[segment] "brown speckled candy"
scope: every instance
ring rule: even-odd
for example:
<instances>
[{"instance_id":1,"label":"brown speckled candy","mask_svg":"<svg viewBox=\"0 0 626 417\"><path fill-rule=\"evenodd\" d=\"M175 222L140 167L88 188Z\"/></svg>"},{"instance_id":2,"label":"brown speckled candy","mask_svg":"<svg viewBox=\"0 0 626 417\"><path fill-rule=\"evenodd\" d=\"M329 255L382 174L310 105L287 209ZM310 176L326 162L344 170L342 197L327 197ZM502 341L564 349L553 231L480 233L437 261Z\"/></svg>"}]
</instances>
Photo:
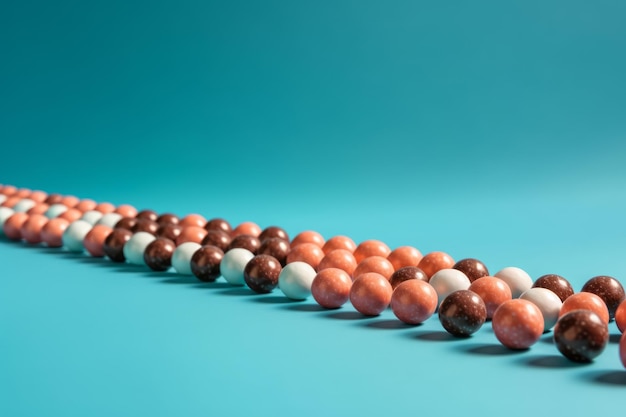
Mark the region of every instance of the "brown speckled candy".
<instances>
[{"instance_id":1,"label":"brown speckled candy","mask_svg":"<svg viewBox=\"0 0 626 417\"><path fill-rule=\"evenodd\" d=\"M130 217L124 217L121 219L116 223L114 228L120 228L125 229L131 231L131 230L136 224L138 220L136 218ZM67 213L66 211L64 214Z\"/></svg>"},{"instance_id":2,"label":"brown speckled candy","mask_svg":"<svg viewBox=\"0 0 626 417\"><path fill-rule=\"evenodd\" d=\"M623 287L617 279L609 276L596 276L586 282L581 291L595 294L603 300L608 308L610 319L611 320L615 317L615 313L619 305L625 298L625 292Z\"/></svg>"},{"instance_id":3,"label":"brown speckled candy","mask_svg":"<svg viewBox=\"0 0 626 417\"><path fill-rule=\"evenodd\" d=\"M204 228L208 231L220 231L225 233L229 235L232 233L232 227L229 222L224 219L220 218L214 218L207 221Z\"/></svg>"},{"instance_id":4,"label":"brown speckled candy","mask_svg":"<svg viewBox=\"0 0 626 417\"><path fill-rule=\"evenodd\" d=\"M172 224L178 224L180 220L179 219L175 214L169 213L165 213L160 215L159 215L156 221L158 223L161 225Z\"/></svg>"},{"instance_id":5,"label":"brown speckled candy","mask_svg":"<svg viewBox=\"0 0 626 417\"><path fill-rule=\"evenodd\" d=\"M559 319L554 329L554 341L559 351L567 358L575 362L590 362L596 357L602 353L608 343L609 337L608 327L597 314L588 310L576 310L568 313Z\"/></svg>"},{"instance_id":6,"label":"brown speckled candy","mask_svg":"<svg viewBox=\"0 0 626 417\"><path fill-rule=\"evenodd\" d=\"M542 276L535 281L532 287L534 288L539 287L548 289L554 292L561 300L563 302L569 297L574 294L573 288L569 282L564 278L556 274L548 274Z\"/></svg>"},{"instance_id":7,"label":"brown speckled candy","mask_svg":"<svg viewBox=\"0 0 626 417\"><path fill-rule=\"evenodd\" d=\"M117 262L124 262L125 258L123 250L124 246L128 240L132 237L133 233L131 231L124 228L115 228L106 238L103 246L103 250L107 257L109 257L112 261Z\"/></svg>"},{"instance_id":8,"label":"brown speckled candy","mask_svg":"<svg viewBox=\"0 0 626 417\"><path fill-rule=\"evenodd\" d=\"M177 224L169 223L171 224L162 224L157 230L156 236L168 239L172 241L175 241L177 237L182 233L183 227Z\"/></svg>"},{"instance_id":9,"label":"brown speckled candy","mask_svg":"<svg viewBox=\"0 0 626 417\"><path fill-rule=\"evenodd\" d=\"M479 330L485 322L487 317L486 307L482 299L474 292L467 290L460 290L452 293L443 300L439 308L439 319L444 329L453 335L459 337L467 337Z\"/></svg>"},{"instance_id":10,"label":"brown speckled candy","mask_svg":"<svg viewBox=\"0 0 626 417\"><path fill-rule=\"evenodd\" d=\"M544 330L544 320L540 309L533 303L527 300L521 299L514 299L505 302L498 307L493 316L492 328L497 339L506 347L510 349L527 349L538 341Z\"/></svg>"},{"instance_id":11,"label":"brown speckled candy","mask_svg":"<svg viewBox=\"0 0 626 417\"><path fill-rule=\"evenodd\" d=\"M252 235L242 234L237 236L233 238L228 248L230 250L236 248L241 248L246 249L254 254L258 252L261 244L260 240L256 237Z\"/></svg>"},{"instance_id":12,"label":"brown speckled candy","mask_svg":"<svg viewBox=\"0 0 626 417\"><path fill-rule=\"evenodd\" d=\"M193 255L190 263L192 272L200 281L207 282L214 282L220 275L220 264L225 253L218 247L210 245L206 245L197 250Z\"/></svg>"},{"instance_id":13,"label":"brown speckled candy","mask_svg":"<svg viewBox=\"0 0 626 417\"><path fill-rule=\"evenodd\" d=\"M144 261L149 268L155 271L167 271L171 266L171 259L176 247L175 243L171 239L160 237L149 243L144 252Z\"/></svg>"},{"instance_id":14,"label":"brown speckled candy","mask_svg":"<svg viewBox=\"0 0 626 417\"><path fill-rule=\"evenodd\" d=\"M215 246L219 248L223 251L227 251L232 240L230 234L222 230L209 229L201 244L204 245L210 245Z\"/></svg>"},{"instance_id":15,"label":"brown speckled candy","mask_svg":"<svg viewBox=\"0 0 626 417\"><path fill-rule=\"evenodd\" d=\"M362 314L369 316L376 316L383 312L389 305L392 297L393 290L387 278L375 272L369 272L360 275L353 283L350 292L350 300L354 308Z\"/></svg>"},{"instance_id":16,"label":"brown speckled candy","mask_svg":"<svg viewBox=\"0 0 626 417\"><path fill-rule=\"evenodd\" d=\"M470 280L472 282L482 277L489 276L489 272L485 264L477 259L471 258L467 258L456 262L452 268L460 271L464 273Z\"/></svg>"},{"instance_id":17,"label":"brown speckled candy","mask_svg":"<svg viewBox=\"0 0 626 417\"><path fill-rule=\"evenodd\" d=\"M135 217L138 219L144 219L156 222L159 216L158 215L155 211L147 209L138 212Z\"/></svg>"},{"instance_id":18,"label":"brown speckled candy","mask_svg":"<svg viewBox=\"0 0 626 417\"><path fill-rule=\"evenodd\" d=\"M257 255L248 262L244 269L244 279L249 288L258 293L270 293L278 284L278 279L282 268L280 262L274 257L267 255Z\"/></svg>"},{"instance_id":19,"label":"brown speckled candy","mask_svg":"<svg viewBox=\"0 0 626 417\"><path fill-rule=\"evenodd\" d=\"M272 256L278 260L284 268L286 264L287 257L290 251L290 245L288 241L277 237L272 238L266 238L262 243L258 251L258 254L263 254Z\"/></svg>"},{"instance_id":20,"label":"brown speckled candy","mask_svg":"<svg viewBox=\"0 0 626 417\"><path fill-rule=\"evenodd\" d=\"M145 218L137 218L136 223L132 226L130 230L134 233L142 232L146 232L156 236L159 225L156 221ZM121 219L116 225L118 228L119 223L125 219Z\"/></svg>"},{"instance_id":21,"label":"brown speckled candy","mask_svg":"<svg viewBox=\"0 0 626 417\"><path fill-rule=\"evenodd\" d=\"M391 285L394 289L403 282L413 279L415 279L427 282L429 280L425 273L419 268L414 266L407 266L397 270L391 275L390 280Z\"/></svg>"},{"instance_id":22,"label":"brown speckled candy","mask_svg":"<svg viewBox=\"0 0 626 417\"><path fill-rule=\"evenodd\" d=\"M289 241L289 237L286 231L280 227L274 226L270 226L265 228L258 237L262 244L266 240L272 238L279 238L284 240Z\"/></svg>"}]
</instances>

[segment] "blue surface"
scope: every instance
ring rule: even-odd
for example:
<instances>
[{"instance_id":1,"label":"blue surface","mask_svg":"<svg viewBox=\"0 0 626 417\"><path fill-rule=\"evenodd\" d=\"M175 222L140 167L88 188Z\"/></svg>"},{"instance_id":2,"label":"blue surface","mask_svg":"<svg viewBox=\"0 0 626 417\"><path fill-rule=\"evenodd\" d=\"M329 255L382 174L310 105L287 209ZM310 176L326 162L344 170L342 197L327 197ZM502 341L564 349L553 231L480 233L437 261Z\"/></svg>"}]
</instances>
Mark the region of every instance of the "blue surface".
<instances>
[{"instance_id":1,"label":"blue surface","mask_svg":"<svg viewBox=\"0 0 626 417\"><path fill-rule=\"evenodd\" d=\"M192 212L285 227L291 235L312 228L327 236L346 234L358 241L377 237L393 247L410 243L424 252L443 249L455 258L478 257L494 272L508 265L523 267L534 278L546 273L560 273L579 289L590 276L609 273L626 283L626 194L626 55L625 3L619 1L577 2L409 2L224 2L21 2L3 4L0 16L0 127L1 149L0 182L183 214ZM398 326L389 312L372 319L357 319L349 305L337 312L316 311L311 301L290 304L278 293L259 297L221 283L205 286L188 279L0 240L0 416L223 415L289 415L415 413L452 413L469 406L486 414L527 415L538 410L575 416L617 411L626 376L618 360L616 338L592 365L575 366L561 358L552 344L543 340L525 352L513 353L500 349L488 325L469 340L448 340L435 317L419 328Z\"/></svg>"}]
</instances>

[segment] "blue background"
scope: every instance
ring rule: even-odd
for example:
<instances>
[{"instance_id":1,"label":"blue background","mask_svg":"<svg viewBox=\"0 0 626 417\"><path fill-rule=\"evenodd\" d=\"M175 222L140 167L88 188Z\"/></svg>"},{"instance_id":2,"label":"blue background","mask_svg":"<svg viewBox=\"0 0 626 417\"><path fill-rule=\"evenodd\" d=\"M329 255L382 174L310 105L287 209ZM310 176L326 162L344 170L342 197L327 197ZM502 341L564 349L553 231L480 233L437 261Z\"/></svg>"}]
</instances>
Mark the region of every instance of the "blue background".
<instances>
[{"instance_id":1,"label":"blue background","mask_svg":"<svg viewBox=\"0 0 626 417\"><path fill-rule=\"evenodd\" d=\"M393 247L408 244L426 252L443 249L457 259L477 256L494 272L508 265L521 266L534 277L559 272L579 289L590 276L608 274L625 280L626 148L626 3L619 1L428 2L416 1L249 2L22 1L3 3L0 9L0 183L186 214L191 212L285 227L291 235L312 228L327 236L346 234L358 241L377 237ZM435 318L417 328L397 326L389 311L376 319L357 320L350 305L338 313L315 311L312 301L290 304L278 293L260 298L222 284L200 285L191 280L43 249L30 249L0 241L0 415L305 415L476 410L522 415L541 410L579 415L616 410L626 377L618 360L616 338L592 366L571 366L546 339L526 352L511 354L499 348L488 325L470 340L448 341Z\"/></svg>"}]
</instances>

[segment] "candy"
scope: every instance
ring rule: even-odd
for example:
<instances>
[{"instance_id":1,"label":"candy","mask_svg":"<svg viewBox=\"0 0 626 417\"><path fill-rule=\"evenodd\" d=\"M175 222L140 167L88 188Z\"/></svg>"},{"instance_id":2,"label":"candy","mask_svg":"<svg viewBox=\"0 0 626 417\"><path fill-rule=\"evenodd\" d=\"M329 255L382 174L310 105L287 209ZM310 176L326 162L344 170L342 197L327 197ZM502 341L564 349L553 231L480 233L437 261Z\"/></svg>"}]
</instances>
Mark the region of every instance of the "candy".
<instances>
[{"instance_id":1,"label":"candy","mask_svg":"<svg viewBox=\"0 0 626 417\"><path fill-rule=\"evenodd\" d=\"M191 259L193 255L201 246L200 244L193 242L186 242L177 247L174 252L172 256L171 261L173 267L179 274L188 275L192 275L191 264L190 266Z\"/></svg>"},{"instance_id":2,"label":"candy","mask_svg":"<svg viewBox=\"0 0 626 417\"><path fill-rule=\"evenodd\" d=\"M430 280L423 271L417 267L413 266L407 266L397 270L391 275L390 280L391 286L395 289L398 285L407 280L416 279L427 282Z\"/></svg>"},{"instance_id":3,"label":"candy","mask_svg":"<svg viewBox=\"0 0 626 417\"><path fill-rule=\"evenodd\" d=\"M133 233L143 232L151 234L156 236L157 231L160 225L155 221L147 218L138 218L136 219L132 219L133 223L130 229ZM117 227L120 227L118 222Z\"/></svg>"},{"instance_id":4,"label":"candy","mask_svg":"<svg viewBox=\"0 0 626 417\"><path fill-rule=\"evenodd\" d=\"M203 245L212 245L218 247L223 251L227 251L232 240L230 234L222 230L209 229L201 243Z\"/></svg>"},{"instance_id":5,"label":"candy","mask_svg":"<svg viewBox=\"0 0 626 417\"><path fill-rule=\"evenodd\" d=\"M269 255L275 258L280 262L282 266L286 266L287 257L290 251L290 245L288 241L277 237L271 238L266 238L261 245L257 253L258 254L264 254Z\"/></svg>"},{"instance_id":6,"label":"candy","mask_svg":"<svg viewBox=\"0 0 626 417\"><path fill-rule=\"evenodd\" d=\"M479 295L484 302L487 310L487 319L491 319L497 308L504 303L512 299L511 291L508 285L502 280L498 278L489 276L484 276L473 281L469 287L469 290L474 292Z\"/></svg>"},{"instance_id":7,"label":"candy","mask_svg":"<svg viewBox=\"0 0 626 417\"><path fill-rule=\"evenodd\" d=\"M146 209L145 209L138 212L135 217L139 220L143 219L148 220L155 222L157 222L158 216L158 215L154 210ZM193 214L188 216L190 219L190 223L189 225L196 225L194 224L190 224L192 223L198 218L198 215ZM204 224L204 221L201 221L202 225ZM203 219L201 216L199 217Z\"/></svg>"},{"instance_id":8,"label":"candy","mask_svg":"<svg viewBox=\"0 0 626 417\"><path fill-rule=\"evenodd\" d=\"M369 272L361 275L353 282L350 292L350 300L354 308L363 315L370 316L377 316L389 306L393 291L392 287L386 277L374 272Z\"/></svg>"},{"instance_id":9,"label":"candy","mask_svg":"<svg viewBox=\"0 0 626 417\"><path fill-rule=\"evenodd\" d=\"M243 222L236 227L232 232L231 235L234 237L241 235L251 235L255 237L259 236L261 232L261 228L255 223L251 222Z\"/></svg>"},{"instance_id":10,"label":"candy","mask_svg":"<svg viewBox=\"0 0 626 417\"><path fill-rule=\"evenodd\" d=\"M338 249L342 249L347 250L353 253L356 249L357 246L353 240L347 236L343 236L339 235L340 236L335 236L326 241L322 248L323 252L327 254L332 251Z\"/></svg>"},{"instance_id":11,"label":"candy","mask_svg":"<svg viewBox=\"0 0 626 417\"><path fill-rule=\"evenodd\" d=\"M221 218L214 218L206 222L204 227L208 232L213 231L218 231L223 232L230 236L232 232L232 228L229 222Z\"/></svg>"},{"instance_id":12,"label":"candy","mask_svg":"<svg viewBox=\"0 0 626 417\"><path fill-rule=\"evenodd\" d=\"M156 236L166 238L170 240L175 241L177 237L182 233L183 227L177 224L169 223L171 224L163 224L157 229Z\"/></svg>"},{"instance_id":13,"label":"candy","mask_svg":"<svg viewBox=\"0 0 626 417\"><path fill-rule=\"evenodd\" d=\"M146 247L157 238L153 235L146 232L136 232L126 243L123 248L123 252L126 259L129 263L136 265L145 265L144 254Z\"/></svg>"},{"instance_id":14,"label":"candy","mask_svg":"<svg viewBox=\"0 0 626 417\"><path fill-rule=\"evenodd\" d=\"M624 333L626 330L626 301L625 299L618 307L615 314L615 321L617 326L620 331L620 332Z\"/></svg>"},{"instance_id":15,"label":"candy","mask_svg":"<svg viewBox=\"0 0 626 417\"><path fill-rule=\"evenodd\" d=\"M175 243L171 240L163 237L158 237L147 246L144 252L144 262L152 271L167 271L171 266L172 257L176 247Z\"/></svg>"},{"instance_id":16,"label":"candy","mask_svg":"<svg viewBox=\"0 0 626 417\"><path fill-rule=\"evenodd\" d=\"M272 238L277 238L285 240L289 243L289 237L286 231L280 227L274 226L269 226L262 231L258 237L262 244L266 240Z\"/></svg>"},{"instance_id":17,"label":"candy","mask_svg":"<svg viewBox=\"0 0 626 417\"><path fill-rule=\"evenodd\" d=\"M8 218L12 216L12 215L16 213L10 208L6 207L0 207L0 235L4 235L4 225Z\"/></svg>"},{"instance_id":18,"label":"candy","mask_svg":"<svg viewBox=\"0 0 626 417\"><path fill-rule=\"evenodd\" d=\"M37 244L42 241L41 232L43 228L48 221L48 218L42 214L31 214L22 226L21 231L22 238L27 242L31 244Z\"/></svg>"},{"instance_id":19,"label":"candy","mask_svg":"<svg viewBox=\"0 0 626 417\"><path fill-rule=\"evenodd\" d=\"M77 220L69 224L69 225L64 232L62 237L63 245L66 249L72 252L81 252L84 250L83 241L88 232L94 227L89 223L83 220Z\"/></svg>"},{"instance_id":20,"label":"candy","mask_svg":"<svg viewBox=\"0 0 626 417\"><path fill-rule=\"evenodd\" d=\"M559 318L570 312L576 310L589 310L597 314L604 323L608 324L610 319L608 308L602 299L598 296L592 293L583 292L572 295L564 301L560 311Z\"/></svg>"},{"instance_id":21,"label":"candy","mask_svg":"<svg viewBox=\"0 0 626 417\"><path fill-rule=\"evenodd\" d=\"M15 212L21 212L25 213L32 208L37 204L35 201L30 199L25 198L23 199L22 199L18 202L12 207Z\"/></svg>"},{"instance_id":22,"label":"candy","mask_svg":"<svg viewBox=\"0 0 626 417\"><path fill-rule=\"evenodd\" d=\"M13 214L4 221L3 227L3 231L5 235L8 239L14 240L18 240L22 239L21 231L22 227L29 217L29 215L25 213L21 212L16 212Z\"/></svg>"},{"instance_id":23,"label":"candy","mask_svg":"<svg viewBox=\"0 0 626 417\"><path fill-rule=\"evenodd\" d=\"M312 282L316 276L316 272L314 268L308 264L303 262L292 262L284 267L279 274L278 283L279 288L284 294L287 297L294 300L305 300L311 293Z\"/></svg>"},{"instance_id":24,"label":"candy","mask_svg":"<svg viewBox=\"0 0 626 417\"><path fill-rule=\"evenodd\" d=\"M262 294L271 292L278 284L279 277L282 267L276 258L268 255L257 255L248 262L244 269L244 279L247 286L255 292Z\"/></svg>"},{"instance_id":25,"label":"candy","mask_svg":"<svg viewBox=\"0 0 626 417\"><path fill-rule=\"evenodd\" d=\"M512 298L517 298L524 292L531 288L533 284L531 277L523 269L516 267L506 267L496 273L494 276L501 279L506 282L510 289L512 294Z\"/></svg>"},{"instance_id":26,"label":"candy","mask_svg":"<svg viewBox=\"0 0 626 417\"><path fill-rule=\"evenodd\" d=\"M257 253L260 247L261 243L258 237L252 235L246 234L241 234L234 237L229 245L228 250L238 248L242 248L247 250L255 254Z\"/></svg>"},{"instance_id":27,"label":"candy","mask_svg":"<svg viewBox=\"0 0 626 417\"><path fill-rule=\"evenodd\" d=\"M564 315L558 320L554 330L554 341L559 351L567 358L575 362L590 362L596 357L602 353L608 343L609 337L608 327L605 321L592 311L586 310L575 310Z\"/></svg>"},{"instance_id":28,"label":"candy","mask_svg":"<svg viewBox=\"0 0 626 417\"><path fill-rule=\"evenodd\" d=\"M429 278L439 271L443 269L451 269L455 262L448 254L444 252L437 251L426 254L420 261L416 267L420 268Z\"/></svg>"},{"instance_id":29,"label":"candy","mask_svg":"<svg viewBox=\"0 0 626 417\"><path fill-rule=\"evenodd\" d=\"M220 265L221 274L225 279L228 282L232 285L245 285L244 272L246 264L254 257L253 253L246 249L240 248L236 248L228 251L225 254Z\"/></svg>"},{"instance_id":30,"label":"candy","mask_svg":"<svg viewBox=\"0 0 626 417\"><path fill-rule=\"evenodd\" d=\"M177 246L187 242L194 242L200 244L203 240L208 232L204 228L196 226L184 226L180 234L175 241ZM159 227L158 223L154 222L157 228L153 231L155 235Z\"/></svg>"},{"instance_id":31,"label":"candy","mask_svg":"<svg viewBox=\"0 0 626 417\"><path fill-rule=\"evenodd\" d=\"M476 294L468 290L459 290L451 293L442 301L439 307L439 320L446 331L455 336L460 337L467 337L479 330L486 321L487 314L486 307L482 299ZM464 275L461 271L456 271ZM469 282L469 278L465 277Z\"/></svg>"},{"instance_id":32,"label":"candy","mask_svg":"<svg viewBox=\"0 0 626 417\"><path fill-rule=\"evenodd\" d=\"M68 210L67 206L66 206L62 204L52 204L44 214L50 219L55 218L66 212Z\"/></svg>"},{"instance_id":33,"label":"candy","mask_svg":"<svg viewBox=\"0 0 626 417\"><path fill-rule=\"evenodd\" d=\"M54 248L58 248L63 246L62 238L63 234L69 225L70 222L65 219L61 218L53 218L48 221L44 226L41 231L41 238L44 243L49 247Z\"/></svg>"},{"instance_id":34,"label":"candy","mask_svg":"<svg viewBox=\"0 0 626 417\"><path fill-rule=\"evenodd\" d=\"M450 294L459 290L467 290L471 284L466 275L462 272L455 269L441 269L431 277L429 281L438 294L438 298L440 303Z\"/></svg>"},{"instance_id":35,"label":"candy","mask_svg":"<svg viewBox=\"0 0 626 417\"><path fill-rule=\"evenodd\" d=\"M315 231L303 231L294 237L291 242L291 246L296 246L303 243L311 243L315 244L321 248L325 245L325 241L322 235Z\"/></svg>"},{"instance_id":36,"label":"candy","mask_svg":"<svg viewBox=\"0 0 626 417\"><path fill-rule=\"evenodd\" d=\"M96 225L88 232L83 241L83 245L89 254L94 257L102 257L105 255L104 248L104 243L109 234L112 232L112 228L108 226L104 225Z\"/></svg>"},{"instance_id":37,"label":"candy","mask_svg":"<svg viewBox=\"0 0 626 417\"><path fill-rule=\"evenodd\" d=\"M472 258L467 258L456 262L452 268L458 270L462 272L473 282L482 277L489 276L489 272L487 268L484 263L476 259Z\"/></svg>"},{"instance_id":38,"label":"candy","mask_svg":"<svg viewBox=\"0 0 626 417\"><path fill-rule=\"evenodd\" d=\"M513 299L505 302L499 306L493 314L492 327L497 339L505 346L511 349L527 349L538 341L544 330L544 321L543 316L539 308L533 303L529 301L520 299Z\"/></svg>"},{"instance_id":39,"label":"candy","mask_svg":"<svg viewBox=\"0 0 626 417\"><path fill-rule=\"evenodd\" d=\"M91 225L95 225L103 216L103 215L104 214L99 211L94 210L90 210L84 212L80 219L85 221L91 224Z\"/></svg>"},{"instance_id":40,"label":"candy","mask_svg":"<svg viewBox=\"0 0 626 417\"><path fill-rule=\"evenodd\" d=\"M358 264L366 258L373 256L378 256L386 258L391 252L390 248L384 243L378 240L367 240L360 243L356 248L353 253L354 256Z\"/></svg>"},{"instance_id":41,"label":"candy","mask_svg":"<svg viewBox=\"0 0 626 417\"><path fill-rule=\"evenodd\" d=\"M159 215L156 220L156 222L160 225L174 224L175 225L179 224L180 220L179 217L174 214L170 213L166 213Z\"/></svg>"},{"instance_id":42,"label":"candy","mask_svg":"<svg viewBox=\"0 0 626 417\"><path fill-rule=\"evenodd\" d=\"M625 332L620 339L619 348L619 353L621 362L624 367L626 367L626 334Z\"/></svg>"},{"instance_id":43,"label":"candy","mask_svg":"<svg viewBox=\"0 0 626 417\"><path fill-rule=\"evenodd\" d=\"M611 321L615 316L616 310L622 301L626 298L624 289L620 282L614 278L609 276L596 276L586 282L581 291L596 294L604 301L608 309Z\"/></svg>"},{"instance_id":44,"label":"candy","mask_svg":"<svg viewBox=\"0 0 626 417\"><path fill-rule=\"evenodd\" d=\"M180 225L184 227L190 226L194 226L202 228L206 225L206 220L202 215L198 214L188 214L188 215L182 218L179 222ZM156 217L154 220L156 221Z\"/></svg>"},{"instance_id":45,"label":"candy","mask_svg":"<svg viewBox=\"0 0 626 417\"><path fill-rule=\"evenodd\" d=\"M322 259L318 265L318 270L320 271L329 268L337 268L345 271L348 275L352 276L357 264L352 252L344 249L337 249L327 253Z\"/></svg>"},{"instance_id":46,"label":"candy","mask_svg":"<svg viewBox=\"0 0 626 417\"><path fill-rule=\"evenodd\" d=\"M98 204L94 201L90 199L84 199L80 201L73 207L76 209L84 213L89 211L93 211L97 205Z\"/></svg>"},{"instance_id":47,"label":"candy","mask_svg":"<svg viewBox=\"0 0 626 417\"><path fill-rule=\"evenodd\" d=\"M118 222L122 219L121 215L117 213L110 212L105 214L97 221L96 225L102 225L107 226L113 229Z\"/></svg>"},{"instance_id":48,"label":"candy","mask_svg":"<svg viewBox=\"0 0 626 417\"><path fill-rule=\"evenodd\" d=\"M192 256L190 263L192 273L201 281L206 282L214 282L220 275L220 264L225 253L218 247L210 245L206 245L198 249Z\"/></svg>"},{"instance_id":49,"label":"candy","mask_svg":"<svg viewBox=\"0 0 626 417\"><path fill-rule=\"evenodd\" d=\"M291 250L287 256L287 264L298 261L305 262L312 266L315 270L323 258L324 254L323 250L316 245L311 243L304 243L291 248Z\"/></svg>"},{"instance_id":50,"label":"candy","mask_svg":"<svg viewBox=\"0 0 626 417\"><path fill-rule=\"evenodd\" d=\"M132 206L127 204L124 204L117 207L114 212L124 217L132 218L136 217L137 213L138 213L136 208Z\"/></svg>"},{"instance_id":51,"label":"candy","mask_svg":"<svg viewBox=\"0 0 626 417\"><path fill-rule=\"evenodd\" d=\"M387 258L390 262L395 270L408 266L417 266L423 256L420 251L415 248L411 246L402 246L395 249L389 254Z\"/></svg>"},{"instance_id":52,"label":"candy","mask_svg":"<svg viewBox=\"0 0 626 417\"><path fill-rule=\"evenodd\" d=\"M377 256L369 256L361 261L353 271L353 278L356 279L361 275L365 273L374 272L379 273L389 280L394 271L393 265L385 257Z\"/></svg>"},{"instance_id":53,"label":"candy","mask_svg":"<svg viewBox=\"0 0 626 417\"><path fill-rule=\"evenodd\" d=\"M124 255L123 248L126 243L132 236L132 232L126 229L122 228L114 228L112 232L106 238L103 246L103 250L106 256L110 258L114 262L124 262L126 258Z\"/></svg>"},{"instance_id":54,"label":"candy","mask_svg":"<svg viewBox=\"0 0 626 417\"><path fill-rule=\"evenodd\" d=\"M559 297L553 292L545 288L535 287L537 288L531 288L523 293L519 298L525 300L532 302L538 307L542 314L544 319L544 332L553 328L557 321L563 304Z\"/></svg>"},{"instance_id":55,"label":"candy","mask_svg":"<svg viewBox=\"0 0 626 417\"><path fill-rule=\"evenodd\" d=\"M438 302L438 297L434 288L427 282L417 279L413 279L403 282L398 285L393 292L391 300L391 308L396 317L403 322L409 324L420 324L432 316L437 308Z\"/></svg>"},{"instance_id":56,"label":"candy","mask_svg":"<svg viewBox=\"0 0 626 417\"><path fill-rule=\"evenodd\" d=\"M103 203L98 203L94 208L94 210L98 211L105 215L109 213L113 213L115 209L114 205L108 202L101 202ZM114 213L117 214L119 213ZM113 226L108 226L111 227Z\"/></svg>"},{"instance_id":57,"label":"candy","mask_svg":"<svg viewBox=\"0 0 626 417\"><path fill-rule=\"evenodd\" d=\"M338 268L326 268L317 273L312 283L311 290L312 296L319 305L325 308L331 309L338 308L347 302L350 296L350 291L352 284L352 280L349 274L343 270Z\"/></svg>"},{"instance_id":58,"label":"candy","mask_svg":"<svg viewBox=\"0 0 626 417\"><path fill-rule=\"evenodd\" d=\"M569 297L575 293L571 285L566 279L561 276L554 274L548 274L542 276L536 280L532 287L535 288L545 288L550 290L554 292L561 300L563 302Z\"/></svg>"}]
</instances>

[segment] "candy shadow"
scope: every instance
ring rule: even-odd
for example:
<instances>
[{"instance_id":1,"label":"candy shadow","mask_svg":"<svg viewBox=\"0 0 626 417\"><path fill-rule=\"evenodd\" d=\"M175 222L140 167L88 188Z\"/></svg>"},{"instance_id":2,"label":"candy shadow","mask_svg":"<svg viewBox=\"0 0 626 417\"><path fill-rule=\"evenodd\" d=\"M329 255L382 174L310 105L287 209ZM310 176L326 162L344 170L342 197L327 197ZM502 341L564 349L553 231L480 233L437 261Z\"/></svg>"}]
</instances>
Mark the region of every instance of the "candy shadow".
<instances>
[{"instance_id":1,"label":"candy shadow","mask_svg":"<svg viewBox=\"0 0 626 417\"><path fill-rule=\"evenodd\" d=\"M160 281L160 283L174 285L178 284L179 285L184 284L188 285L193 284L197 284L202 283L196 277L192 275L180 274L171 274L171 276L167 278ZM165 276L162 273L154 272L154 276L163 278Z\"/></svg>"},{"instance_id":2,"label":"candy shadow","mask_svg":"<svg viewBox=\"0 0 626 417\"><path fill-rule=\"evenodd\" d=\"M551 334L548 336L544 336L540 338L540 342L545 344L554 345L554 342L553 335ZM545 335L545 333L543 334Z\"/></svg>"},{"instance_id":3,"label":"candy shadow","mask_svg":"<svg viewBox=\"0 0 626 417\"><path fill-rule=\"evenodd\" d=\"M288 304L283 307L284 309L293 311L308 312L318 312L326 311L328 310L319 305L315 304L297 304L293 303L295 304Z\"/></svg>"},{"instance_id":4,"label":"candy shadow","mask_svg":"<svg viewBox=\"0 0 626 417\"><path fill-rule=\"evenodd\" d=\"M609 337L609 343L619 344L622 336L621 334L611 334Z\"/></svg>"},{"instance_id":5,"label":"candy shadow","mask_svg":"<svg viewBox=\"0 0 626 417\"><path fill-rule=\"evenodd\" d=\"M342 311L340 312L335 312L328 314L325 315L325 317L342 320L360 320L371 319L371 317L367 316L364 315L358 312L352 311Z\"/></svg>"},{"instance_id":6,"label":"candy shadow","mask_svg":"<svg viewBox=\"0 0 626 417\"><path fill-rule=\"evenodd\" d=\"M417 326L407 324L399 320L376 320L378 321L373 321L362 324L365 327L377 329L387 329L391 330L396 329L405 329L414 328Z\"/></svg>"},{"instance_id":7,"label":"candy shadow","mask_svg":"<svg viewBox=\"0 0 626 417\"><path fill-rule=\"evenodd\" d=\"M261 297L250 298L249 300L252 302L264 304L288 304L301 303L303 300L292 300L285 296L281 296L275 295L264 296L260 293Z\"/></svg>"},{"instance_id":8,"label":"candy shadow","mask_svg":"<svg viewBox=\"0 0 626 417\"><path fill-rule=\"evenodd\" d=\"M542 356L536 356L522 360L521 363L525 365L538 368L555 369L559 369L572 368L584 366L588 365L590 363L584 363L574 362L569 360L563 356L557 355L544 355Z\"/></svg>"},{"instance_id":9,"label":"candy shadow","mask_svg":"<svg viewBox=\"0 0 626 417\"><path fill-rule=\"evenodd\" d=\"M585 374L584 377L591 382L604 385L621 386L626 386L626 371L622 370L617 371L613 370L607 370L603 371L596 371Z\"/></svg>"},{"instance_id":10,"label":"candy shadow","mask_svg":"<svg viewBox=\"0 0 626 417\"><path fill-rule=\"evenodd\" d=\"M460 347L459 350L472 354L477 355L494 356L498 356L515 355L526 352L529 349L516 350L510 349L502 345L496 344L474 344Z\"/></svg>"},{"instance_id":11,"label":"candy shadow","mask_svg":"<svg viewBox=\"0 0 626 417\"><path fill-rule=\"evenodd\" d=\"M230 296L255 296L259 295L248 288L243 286L239 286L241 287L235 287L220 291L219 290L219 294Z\"/></svg>"},{"instance_id":12,"label":"candy shadow","mask_svg":"<svg viewBox=\"0 0 626 417\"><path fill-rule=\"evenodd\" d=\"M408 333L407 336L412 339L417 339L422 341L441 342L446 342L457 341L465 338L458 338L447 332L443 331L421 331L416 333Z\"/></svg>"}]
</instances>

